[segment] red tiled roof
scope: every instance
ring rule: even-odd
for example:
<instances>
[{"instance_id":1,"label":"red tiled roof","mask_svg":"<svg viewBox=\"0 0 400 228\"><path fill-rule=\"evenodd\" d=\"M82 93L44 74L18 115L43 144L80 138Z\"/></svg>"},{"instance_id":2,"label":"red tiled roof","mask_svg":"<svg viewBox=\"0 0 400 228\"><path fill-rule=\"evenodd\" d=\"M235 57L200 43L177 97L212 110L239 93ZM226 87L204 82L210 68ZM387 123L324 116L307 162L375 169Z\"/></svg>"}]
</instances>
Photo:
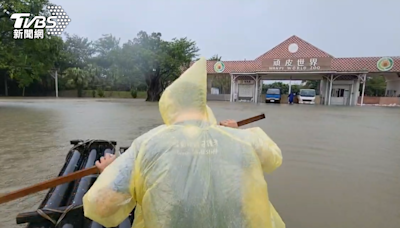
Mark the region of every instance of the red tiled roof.
<instances>
[{"instance_id":1,"label":"red tiled roof","mask_svg":"<svg viewBox=\"0 0 400 228\"><path fill-rule=\"evenodd\" d=\"M319 49L298 37L296 36L292 36L278 45L254 60L240 61L221 61L225 64L225 69L223 73L253 73L263 71L261 64L264 59L281 58L298 58L327 57L332 58L331 67L332 71L345 72L357 72L361 71L376 72L380 72L377 68L377 61L382 57L365 57L343 58L335 58L331 55ZM394 67L388 72L400 72L400 56L391 58L394 60ZM214 65L217 61L207 61L207 72L210 74L219 74L214 71ZM288 46L295 42L298 46L298 51L295 53L289 53Z\"/></svg>"},{"instance_id":2,"label":"red tiled roof","mask_svg":"<svg viewBox=\"0 0 400 228\"><path fill-rule=\"evenodd\" d=\"M336 58L332 59L332 63L331 68L336 71L347 71L349 72L356 71L380 72L377 68L377 61L382 57L355 57L353 58ZM393 68L389 71L392 72L400 72L400 57L390 57L394 60L394 63Z\"/></svg>"},{"instance_id":3,"label":"red tiled roof","mask_svg":"<svg viewBox=\"0 0 400 228\"><path fill-rule=\"evenodd\" d=\"M329 57L334 58L331 55L321 50L296 36L292 36L286 40L276 46L267 52L255 59L256 61L269 58L302 58L323 57ZM295 53L290 53L288 49L288 46L293 43L296 43L298 46L298 51Z\"/></svg>"}]
</instances>

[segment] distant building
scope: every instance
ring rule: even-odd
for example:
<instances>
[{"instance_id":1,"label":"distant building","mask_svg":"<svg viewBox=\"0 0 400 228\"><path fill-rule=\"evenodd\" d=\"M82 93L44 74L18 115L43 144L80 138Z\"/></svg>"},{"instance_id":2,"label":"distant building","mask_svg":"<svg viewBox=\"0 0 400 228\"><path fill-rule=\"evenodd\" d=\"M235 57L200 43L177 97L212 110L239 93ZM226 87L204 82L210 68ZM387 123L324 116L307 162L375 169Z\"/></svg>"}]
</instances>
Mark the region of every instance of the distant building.
<instances>
[{"instance_id":1,"label":"distant building","mask_svg":"<svg viewBox=\"0 0 400 228\"><path fill-rule=\"evenodd\" d=\"M207 66L208 78L224 75L231 78L231 82L230 101L247 99L258 102L263 80L321 80L320 86L321 96L321 104L330 105L347 105L352 106L357 104L358 97L361 96L361 103L363 102L364 92L359 93L361 84L361 91L364 91L366 78L367 77L385 76L387 83L386 96L400 96L400 56L384 57L365 57L343 58L336 58L296 36L292 36L278 45L254 60L238 61L208 61ZM237 94L238 99L234 99L234 94Z\"/></svg>"}]
</instances>

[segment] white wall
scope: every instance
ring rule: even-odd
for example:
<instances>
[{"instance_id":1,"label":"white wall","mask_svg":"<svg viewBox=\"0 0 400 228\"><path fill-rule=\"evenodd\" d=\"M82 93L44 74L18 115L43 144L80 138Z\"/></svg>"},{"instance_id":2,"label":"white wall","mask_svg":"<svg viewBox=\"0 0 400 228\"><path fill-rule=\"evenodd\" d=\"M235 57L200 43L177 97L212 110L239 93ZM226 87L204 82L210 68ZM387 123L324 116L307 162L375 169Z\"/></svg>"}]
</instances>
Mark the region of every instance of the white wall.
<instances>
[{"instance_id":1,"label":"white wall","mask_svg":"<svg viewBox=\"0 0 400 228\"><path fill-rule=\"evenodd\" d=\"M396 90L396 95L394 96L399 96L400 94L400 80L390 80L392 81L387 81L386 90L386 91L389 90Z\"/></svg>"},{"instance_id":2,"label":"white wall","mask_svg":"<svg viewBox=\"0 0 400 228\"><path fill-rule=\"evenodd\" d=\"M396 90L396 96L399 96L400 92L400 76L399 78L398 74L393 73L391 74L385 74L384 76L386 80L386 94L388 90Z\"/></svg>"},{"instance_id":3,"label":"white wall","mask_svg":"<svg viewBox=\"0 0 400 228\"><path fill-rule=\"evenodd\" d=\"M350 91L350 105L356 105L359 93L358 94L359 86L359 82L358 78L353 80L337 80L333 81L332 86L334 88L340 87L340 85L344 85L344 87L348 87ZM326 100L324 104L328 105L329 91L329 86L330 84L328 80L324 79L323 79L321 83L321 98L322 96ZM336 99L332 97L331 100L331 105L334 105L335 101L333 100Z\"/></svg>"}]
</instances>

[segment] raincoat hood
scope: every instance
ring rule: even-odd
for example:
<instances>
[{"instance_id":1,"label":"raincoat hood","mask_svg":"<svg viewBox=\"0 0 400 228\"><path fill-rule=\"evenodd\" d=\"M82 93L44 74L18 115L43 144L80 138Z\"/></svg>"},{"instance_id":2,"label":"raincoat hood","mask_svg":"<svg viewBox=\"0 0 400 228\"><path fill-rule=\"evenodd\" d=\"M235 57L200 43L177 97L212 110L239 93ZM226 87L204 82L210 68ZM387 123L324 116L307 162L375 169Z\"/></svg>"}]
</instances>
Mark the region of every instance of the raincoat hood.
<instances>
[{"instance_id":1,"label":"raincoat hood","mask_svg":"<svg viewBox=\"0 0 400 228\"><path fill-rule=\"evenodd\" d=\"M211 124L216 124L216 120L211 109L206 105L207 95L207 63L205 58L200 58L176 80L166 88L161 97L159 103L159 107L160 113L165 124L168 125L174 124L179 116L185 115L190 117L186 119L191 121L190 116L193 114L197 117L194 119L205 121Z\"/></svg>"}]
</instances>

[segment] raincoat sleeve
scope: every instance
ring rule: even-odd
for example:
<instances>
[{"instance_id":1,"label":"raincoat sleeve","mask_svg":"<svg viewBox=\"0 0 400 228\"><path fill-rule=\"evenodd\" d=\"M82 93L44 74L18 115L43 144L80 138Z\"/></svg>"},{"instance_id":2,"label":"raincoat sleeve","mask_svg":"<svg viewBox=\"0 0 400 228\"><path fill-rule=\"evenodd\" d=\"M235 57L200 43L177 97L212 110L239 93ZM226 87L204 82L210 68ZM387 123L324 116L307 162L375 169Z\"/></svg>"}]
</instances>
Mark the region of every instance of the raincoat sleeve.
<instances>
[{"instance_id":1,"label":"raincoat sleeve","mask_svg":"<svg viewBox=\"0 0 400 228\"><path fill-rule=\"evenodd\" d=\"M120 156L103 171L93 185L85 195L83 199L84 216L106 227L114 227L119 225L123 220L127 218L135 206L136 205L136 201L134 193L135 189L133 176L135 159L139 148L137 144L138 144L136 139L126 152Z\"/></svg>"},{"instance_id":2,"label":"raincoat sleeve","mask_svg":"<svg viewBox=\"0 0 400 228\"><path fill-rule=\"evenodd\" d=\"M244 130L251 133L251 137L250 141L259 158L264 172L269 173L273 172L277 168L281 166L282 162L282 154L280 149L274 141L260 128L256 127L257 128L251 128Z\"/></svg>"}]
</instances>

